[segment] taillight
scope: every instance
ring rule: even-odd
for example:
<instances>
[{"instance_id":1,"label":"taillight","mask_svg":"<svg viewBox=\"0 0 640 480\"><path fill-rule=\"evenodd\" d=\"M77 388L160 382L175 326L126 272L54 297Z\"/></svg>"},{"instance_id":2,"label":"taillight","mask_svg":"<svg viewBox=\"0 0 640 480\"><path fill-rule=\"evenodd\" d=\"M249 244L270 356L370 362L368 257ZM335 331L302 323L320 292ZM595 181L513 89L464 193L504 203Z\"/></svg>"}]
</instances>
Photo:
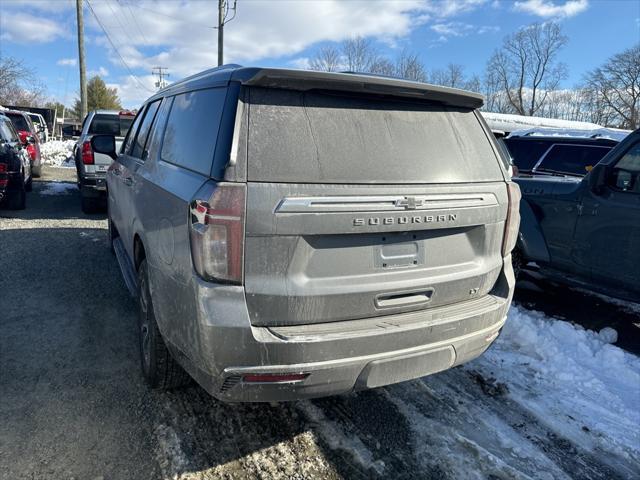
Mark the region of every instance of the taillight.
<instances>
[{"instance_id":1,"label":"taillight","mask_svg":"<svg viewBox=\"0 0 640 480\"><path fill-rule=\"evenodd\" d=\"M81 157L82 163L86 165L93 165L94 163L94 154L92 150L90 141L86 141L82 143Z\"/></svg>"},{"instance_id":2,"label":"taillight","mask_svg":"<svg viewBox=\"0 0 640 480\"><path fill-rule=\"evenodd\" d=\"M0 163L0 174L4 174L7 172L8 168L6 164L2 163ZM8 183L8 178L0 178L0 187L6 187Z\"/></svg>"},{"instance_id":3,"label":"taillight","mask_svg":"<svg viewBox=\"0 0 640 480\"><path fill-rule=\"evenodd\" d=\"M28 154L29 154L31 161L35 161L37 158L37 152L36 147L32 144L27 144L26 149Z\"/></svg>"},{"instance_id":4,"label":"taillight","mask_svg":"<svg viewBox=\"0 0 640 480\"><path fill-rule=\"evenodd\" d=\"M16 133L18 133L20 140L23 145L26 145L27 143L27 139L29 135L29 132L22 130L20 130Z\"/></svg>"},{"instance_id":5,"label":"taillight","mask_svg":"<svg viewBox=\"0 0 640 480\"><path fill-rule=\"evenodd\" d=\"M520 188L516 183L508 182L507 184L508 198L509 202L502 248L502 252L503 256L507 256L513 249L517 242L520 222L519 203L520 205L521 195Z\"/></svg>"},{"instance_id":6,"label":"taillight","mask_svg":"<svg viewBox=\"0 0 640 480\"><path fill-rule=\"evenodd\" d=\"M245 374L242 378L243 382L250 383L294 383L301 382L306 379L309 375L309 373L281 374L267 374L262 373L258 374Z\"/></svg>"},{"instance_id":7,"label":"taillight","mask_svg":"<svg viewBox=\"0 0 640 480\"><path fill-rule=\"evenodd\" d=\"M244 237L244 218L246 189L244 184L219 183L209 200L196 200L191 203L190 212L190 235L191 251L194 268L201 277L206 280L242 284Z\"/></svg>"},{"instance_id":8,"label":"taillight","mask_svg":"<svg viewBox=\"0 0 640 480\"><path fill-rule=\"evenodd\" d=\"M7 171L7 165L3 163L0 163L0 173L6 173Z\"/></svg>"}]
</instances>

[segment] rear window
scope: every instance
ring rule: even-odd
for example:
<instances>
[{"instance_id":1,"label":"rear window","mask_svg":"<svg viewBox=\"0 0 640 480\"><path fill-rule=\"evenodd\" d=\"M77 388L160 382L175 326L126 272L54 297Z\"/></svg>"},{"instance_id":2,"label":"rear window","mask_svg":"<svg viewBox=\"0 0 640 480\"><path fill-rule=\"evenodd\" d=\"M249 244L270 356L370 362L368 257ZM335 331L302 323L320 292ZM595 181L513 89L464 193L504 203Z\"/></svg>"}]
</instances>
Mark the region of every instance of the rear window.
<instances>
[{"instance_id":1,"label":"rear window","mask_svg":"<svg viewBox=\"0 0 640 480\"><path fill-rule=\"evenodd\" d=\"M124 116L109 114L96 114L93 118L89 127L88 134L104 134L122 137L126 136L128 130L133 122L134 118L133 116Z\"/></svg>"},{"instance_id":2,"label":"rear window","mask_svg":"<svg viewBox=\"0 0 640 480\"><path fill-rule=\"evenodd\" d=\"M555 144L549 151L536 170L539 171L548 171L579 175L585 175L587 171L586 167L590 166L594 167L613 147L582 145Z\"/></svg>"},{"instance_id":3,"label":"rear window","mask_svg":"<svg viewBox=\"0 0 640 480\"><path fill-rule=\"evenodd\" d=\"M527 172L531 171L540 159L544 153L548 150L552 143L548 141L540 141L525 140L515 137L504 139L504 141L510 153L514 163L520 171Z\"/></svg>"},{"instance_id":4,"label":"rear window","mask_svg":"<svg viewBox=\"0 0 640 480\"><path fill-rule=\"evenodd\" d=\"M339 183L449 183L503 180L502 171L490 141L472 110L407 101L355 96L316 91L304 92L252 87L249 92L248 169L248 180L279 182Z\"/></svg>"},{"instance_id":5,"label":"rear window","mask_svg":"<svg viewBox=\"0 0 640 480\"><path fill-rule=\"evenodd\" d=\"M18 131L23 131L32 132L31 128L25 117L21 114L8 113L7 115L13 124L15 129Z\"/></svg>"}]
</instances>

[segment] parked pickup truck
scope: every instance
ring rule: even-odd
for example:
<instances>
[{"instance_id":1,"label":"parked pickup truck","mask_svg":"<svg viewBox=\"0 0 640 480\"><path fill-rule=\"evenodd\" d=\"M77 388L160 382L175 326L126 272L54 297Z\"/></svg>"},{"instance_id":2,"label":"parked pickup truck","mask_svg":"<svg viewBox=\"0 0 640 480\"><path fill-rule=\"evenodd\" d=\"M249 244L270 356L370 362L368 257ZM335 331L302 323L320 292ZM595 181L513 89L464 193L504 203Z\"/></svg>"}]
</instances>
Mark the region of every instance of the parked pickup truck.
<instances>
[{"instance_id":1,"label":"parked pickup truck","mask_svg":"<svg viewBox=\"0 0 640 480\"><path fill-rule=\"evenodd\" d=\"M82 125L80 136L74 149L74 155L77 172L77 179L81 194L81 206L84 213L92 213L102 205L106 205L106 172L112 162L110 157L93 151L91 145L91 138L95 135L102 134L113 135L116 140L116 147L119 149L133 121L135 115L131 112L127 111L96 110L89 113L85 118Z\"/></svg>"},{"instance_id":2,"label":"parked pickup truck","mask_svg":"<svg viewBox=\"0 0 640 480\"><path fill-rule=\"evenodd\" d=\"M584 176L552 174L538 175L522 175L513 179L520 185L523 198L520 206L521 222L519 238L514 255L514 271L534 261L548 277L567 283L581 286L610 295L637 301L640 296L640 187L640 130L635 130L605 156Z\"/></svg>"}]
</instances>

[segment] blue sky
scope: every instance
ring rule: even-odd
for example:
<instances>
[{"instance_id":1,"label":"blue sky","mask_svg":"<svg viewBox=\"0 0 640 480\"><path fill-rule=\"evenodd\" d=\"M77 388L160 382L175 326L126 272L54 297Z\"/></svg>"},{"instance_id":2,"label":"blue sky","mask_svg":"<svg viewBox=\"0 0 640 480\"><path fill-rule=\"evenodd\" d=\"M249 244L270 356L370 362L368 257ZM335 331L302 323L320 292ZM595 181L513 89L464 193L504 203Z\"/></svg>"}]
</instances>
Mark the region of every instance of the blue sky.
<instances>
[{"instance_id":1,"label":"blue sky","mask_svg":"<svg viewBox=\"0 0 640 480\"><path fill-rule=\"evenodd\" d=\"M505 36L530 23L553 20L560 22L569 41L558 58L568 65L569 76L561 86L569 88L577 84L585 72L599 65L612 55L640 42L640 0L379 0L238 0L238 15L226 28L225 61L250 65L303 67L320 47L356 35L368 38L391 60L403 50L418 54L427 70L442 68L449 63L463 64L467 74L483 74L488 58ZM84 1L87 68L90 74L99 73L108 84L117 87L125 107L135 107L154 91L151 67L158 65L168 67L173 81L216 64L217 32L212 29L217 17L215 0L88 0L111 39L111 43ZM70 104L78 94L78 80L75 5L74 0L0 0L0 55L17 57L33 68L46 86L50 96Z\"/></svg>"}]
</instances>

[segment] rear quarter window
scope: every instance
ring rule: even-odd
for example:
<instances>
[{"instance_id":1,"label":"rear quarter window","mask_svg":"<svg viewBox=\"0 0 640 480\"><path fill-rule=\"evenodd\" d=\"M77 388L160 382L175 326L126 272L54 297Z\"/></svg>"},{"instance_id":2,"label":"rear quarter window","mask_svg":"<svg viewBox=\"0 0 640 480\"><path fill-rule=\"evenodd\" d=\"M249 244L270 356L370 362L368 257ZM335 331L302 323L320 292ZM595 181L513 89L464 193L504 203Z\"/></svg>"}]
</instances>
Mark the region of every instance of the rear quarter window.
<instances>
[{"instance_id":1,"label":"rear quarter window","mask_svg":"<svg viewBox=\"0 0 640 480\"><path fill-rule=\"evenodd\" d=\"M168 117L163 140L161 155L161 160L210 176L212 164L217 137L226 95L226 88L214 88L184 93L175 96Z\"/></svg>"}]
</instances>

